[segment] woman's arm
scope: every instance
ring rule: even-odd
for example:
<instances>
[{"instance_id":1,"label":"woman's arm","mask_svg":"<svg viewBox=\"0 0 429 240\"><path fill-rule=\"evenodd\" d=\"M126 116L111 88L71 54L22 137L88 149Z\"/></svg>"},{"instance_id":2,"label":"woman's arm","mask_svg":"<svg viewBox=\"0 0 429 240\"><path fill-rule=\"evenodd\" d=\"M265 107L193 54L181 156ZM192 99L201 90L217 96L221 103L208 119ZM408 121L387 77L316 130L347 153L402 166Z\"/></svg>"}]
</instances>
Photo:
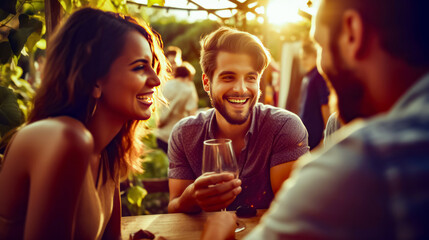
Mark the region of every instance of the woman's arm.
<instances>
[{"instance_id":1,"label":"woman's arm","mask_svg":"<svg viewBox=\"0 0 429 240\"><path fill-rule=\"evenodd\" d=\"M113 209L112 214L104 232L103 238L101 239L120 239L121 237L121 200L120 196L119 181L115 188L113 204Z\"/></svg>"},{"instance_id":2,"label":"woman's arm","mask_svg":"<svg viewBox=\"0 0 429 240\"><path fill-rule=\"evenodd\" d=\"M14 151L18 151L29 150L33 156L27 160L29 181L29 194L24 236L25 239L72 239L74 232L74 219L78 201L82 185L93 151L93 140L91 135L82 125L70 124L59 121L47 120L29 127L20 134L21 144L16 146Z\"/></svg>"}]
</instances>

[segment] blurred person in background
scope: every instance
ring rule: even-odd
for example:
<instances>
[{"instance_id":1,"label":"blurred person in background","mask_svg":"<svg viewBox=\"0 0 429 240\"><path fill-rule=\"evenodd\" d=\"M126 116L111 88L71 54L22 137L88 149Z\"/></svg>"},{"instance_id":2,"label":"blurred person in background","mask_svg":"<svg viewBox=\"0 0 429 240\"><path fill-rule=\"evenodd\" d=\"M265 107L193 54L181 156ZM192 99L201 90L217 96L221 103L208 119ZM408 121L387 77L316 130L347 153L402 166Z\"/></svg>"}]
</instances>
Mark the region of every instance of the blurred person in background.
<instances>
[{"instance_id":1,"label":"blurred person in background","mask_svg":"<svg viewBox=\"0 0 429 240\"><path fill-rule=\"evenodd\" d=\"M46 59L46 55L45 50L43 50L39 48L37 48L34 54L33 59L33 71L34 71L31 77L31 79L29 79L30 84L32 85L34 89L38 89L40 87L43 71Z\"/></svg>"},{"instance_id":2,"label":"blurred person in background","mask_svg":"<svg viewBox=\"0 0 429 240\"><path fill-rule=\"evenodd\" d=\"M184 117L190 116L195 114L198 108L198 97L195 86L193 82L193 78L195 74L195 70L193 66L187 62L183 62L181 66L177 67L174 73L174 79L168 81L163 85L162 90L163 96L165 97L169 104L160 106L159 111L159 120L155 135L156 133L158 147L162 149L166 154L168 150L168 141L172 130L175 124Z\"/></svg>"},{"instance_id":3,"label":"blurred person in background","mask_svg":"<svg viewBox=\"0 0 429 240\"><path fill-rule=\"evenodd\" d=\"M182 52L180 48L175 46L169 46L167 49L165 54L167 58L171 65L173 76L175 71L177 67L182 65Z\"/></svg>"},{"instance_id":4,"label":"blurred person in background","mask_svg":"<svg viewBox=\"0 0 429 240\"><path fill-rule=\"evenodd\" d=\"M315 47L312 41L308 39L303 41L301 53L301 64L306 73L301 83L300 106L299 115L305 126L308 132L308 142L311 150L318 146L322 140L325 126L330 114L328 105L330 92L324 78L319 73L316 66L317 52Z\"/></svg>"}]
</instances>

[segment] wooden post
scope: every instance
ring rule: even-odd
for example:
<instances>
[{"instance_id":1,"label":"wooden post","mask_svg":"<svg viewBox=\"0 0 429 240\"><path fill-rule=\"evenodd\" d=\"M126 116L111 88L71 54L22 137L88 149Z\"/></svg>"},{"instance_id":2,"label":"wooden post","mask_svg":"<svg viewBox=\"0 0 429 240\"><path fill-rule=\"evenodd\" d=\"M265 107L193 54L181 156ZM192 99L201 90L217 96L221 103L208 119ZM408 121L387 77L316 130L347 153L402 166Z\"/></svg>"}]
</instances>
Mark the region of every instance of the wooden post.
<instances>
[{"instance_id":1,"label":"wooden post","mask_svg":"<svg viewBox=\"0 0 429 240\"><path fill-rule=\"evenodd\" d=\"M60 23L62 6L60 5L59 0L45 0L45 12L46 32L46 39L48 40L50 36L53 32L58 24Z\"/></svg>"},{"instance_id":2,"label":"wooden post","mask_svg":"<svg viewBox=\"0 0 429 240\"><path fill-rule=\"evenodd\" d=\"M259 101L265 104L267 103L266 100L266 88L268 84L269 80L271 80L272 69L269 65L266 70L264 72L261 78L260 88L261 92L260 100ZM263 24L261 28L262 36L261 42L267 47L268 41L269 29L269 25L267 15L267 10L266 12L268 1L261 1L259 2L264 8L264 14L263 16L264 20Z\"/></svg>"}]
</instances>

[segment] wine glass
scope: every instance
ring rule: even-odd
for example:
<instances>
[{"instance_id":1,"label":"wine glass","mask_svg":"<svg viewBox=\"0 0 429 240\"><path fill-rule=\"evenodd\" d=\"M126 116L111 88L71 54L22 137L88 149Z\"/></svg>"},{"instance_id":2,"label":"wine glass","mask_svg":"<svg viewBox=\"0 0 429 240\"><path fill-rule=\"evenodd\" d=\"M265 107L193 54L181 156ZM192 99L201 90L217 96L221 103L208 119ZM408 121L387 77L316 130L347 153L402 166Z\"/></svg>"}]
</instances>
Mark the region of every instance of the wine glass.
<instances>
[{"instance_id":1,"label":"wine glass","mask_svg":"<svg viewBox=\"0 0 429 240\"><path fill-rule=\"evenodd\" d=\"M202 169L202 173L211 172L218 173L225 172L229 172L233 174L235 178L238 178L239 170L235 156L232 146L232 141L229 139L210 139L204 141L203 156ZM244 230L245 226L244 222L237 220L237 226L235 232L240 232ZM222 211L226 211L226 209L222 209Z\"/></svg>"}]
</instances>

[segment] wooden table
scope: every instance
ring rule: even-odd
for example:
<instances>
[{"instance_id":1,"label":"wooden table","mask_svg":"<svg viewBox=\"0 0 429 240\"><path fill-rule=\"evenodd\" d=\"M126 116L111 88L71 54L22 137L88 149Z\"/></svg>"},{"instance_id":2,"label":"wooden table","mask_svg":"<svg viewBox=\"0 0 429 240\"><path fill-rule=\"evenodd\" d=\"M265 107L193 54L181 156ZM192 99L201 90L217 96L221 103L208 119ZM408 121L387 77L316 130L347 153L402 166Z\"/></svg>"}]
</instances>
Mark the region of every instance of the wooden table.
<instances>
[{"instance_id":1,"label":"wooden table","mask_svg":"<svg viewBox=\"0 0 429 240\"><path fill-rule=\"evenodd\" d=\"M122 219L122 240L128 240L130 235L141 229L147 230L158 236L162 236L168 240L183 239L191 240L200 238L206 218L214 213L210 213L203 212L198 214L187 214L179 213L169 214L147 215L124 217ZM238 218L246 224L246 229L240 233L236 233L236 239L241 239L251 231L258 223L261 217L267 210L258 210L256 216L251 218Z\"/></svg>"}]
</instances>

